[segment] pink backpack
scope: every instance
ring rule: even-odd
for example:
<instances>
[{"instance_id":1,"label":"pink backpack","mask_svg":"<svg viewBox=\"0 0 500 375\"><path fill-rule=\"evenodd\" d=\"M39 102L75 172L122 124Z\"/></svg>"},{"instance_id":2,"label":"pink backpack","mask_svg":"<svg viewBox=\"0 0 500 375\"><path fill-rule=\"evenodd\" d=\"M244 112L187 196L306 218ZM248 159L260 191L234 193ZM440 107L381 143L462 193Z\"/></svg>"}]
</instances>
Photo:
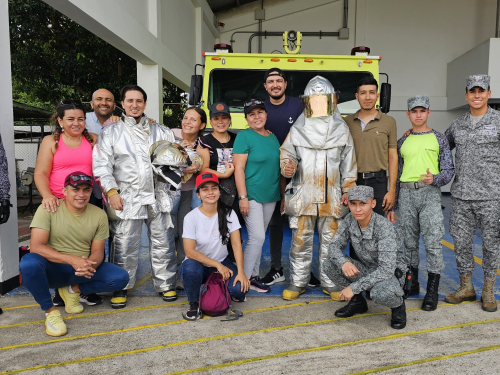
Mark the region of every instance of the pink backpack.
<instances>
[{"instance_id":1,"label":"pink backpack","mask_svg":"<svg viewBox=\"0 0 500 375\"><path fill-rule=\"evenodd\" d=\"M208 277L205 283L200 287L199 308L203 314L214 317L219 316L226 315L226 319L221 321L226 321L237 320L240 316L244 316L242 312L238 310L232 310L232 305L228 287L228 280L224 281L222 276L218 271L214 270ZM233 317L230 313L234 313Z\"/></svg>"}]
</instances>

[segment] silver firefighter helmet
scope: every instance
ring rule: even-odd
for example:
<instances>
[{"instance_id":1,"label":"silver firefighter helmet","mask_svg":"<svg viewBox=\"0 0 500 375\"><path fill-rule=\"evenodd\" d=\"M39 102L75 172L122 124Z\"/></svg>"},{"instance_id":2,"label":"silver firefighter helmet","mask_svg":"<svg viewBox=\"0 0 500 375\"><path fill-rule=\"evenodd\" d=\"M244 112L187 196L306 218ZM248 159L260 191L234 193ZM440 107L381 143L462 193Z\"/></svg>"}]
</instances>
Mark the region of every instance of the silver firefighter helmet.
<instances>
[{"instance_id":1,"label":"silver firefighter helmet","mask_svg":"<svg viewBox=\"0 0 500 375\"><path fill-rule=\"evenodd\" d=\"M151 156L151 161L153 165L184 167L188 166L187 157L187 153L181 145L164 140L158 141L152 144L149 151Z\"/></svg>"},{"instance_id":2,"label":"silver firefighter helmet","mask_svg":"<svg viewBox=\"0 0 500 375\"><path fill-rule=\"evenodd\" d=\"M151 161L154 173L158 175L159 180L173 185L175 188L179 188L183 174L182 170L190 165L191 162L186 151L181 145L164 140L151 144L150 151Z\"/></svg>"},{"instance_id":3,"label":"silver firefighter helmet","mask_svg":"<svg viewBox=\"0 0 500 375\"><path fill-rule=\"evenodd\" d=\"M328 79L318 75L312 78L307 85L305 89L304 94L301 98L304 111L305 118L326 117L330 116L335 112L336 104L336 93L334 88Z\"/></svg>"}]
</instances>

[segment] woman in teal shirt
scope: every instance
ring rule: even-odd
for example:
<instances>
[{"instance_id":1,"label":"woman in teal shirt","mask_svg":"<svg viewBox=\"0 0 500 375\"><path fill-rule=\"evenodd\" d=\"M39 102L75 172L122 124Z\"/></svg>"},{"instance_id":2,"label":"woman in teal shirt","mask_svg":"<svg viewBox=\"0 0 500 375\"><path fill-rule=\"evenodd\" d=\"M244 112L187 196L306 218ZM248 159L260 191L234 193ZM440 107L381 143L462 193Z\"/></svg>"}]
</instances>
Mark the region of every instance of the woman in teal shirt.
<instances>
[{"instance_id":1,"label":"woman in teal shirt","mask_svg":"<svg viewBox=\"0 0 500 375\"><path fill-rule=\"evenodd\" d=\"M252 99L244 104L244 112L249 128L238 133L234 143L233 150L234 172L239 199L239 207L245 221L248 233L248 240L244 252L244 270L251 283L250 288L259 292L265 293L270 291L270 287L261 282L259 276L260 260L267 227L274 211L276 202L280 200L280 146L276 136L265 129L267 117L267 112L263 101L259 99Z\"/></svg>"}]
</instances>

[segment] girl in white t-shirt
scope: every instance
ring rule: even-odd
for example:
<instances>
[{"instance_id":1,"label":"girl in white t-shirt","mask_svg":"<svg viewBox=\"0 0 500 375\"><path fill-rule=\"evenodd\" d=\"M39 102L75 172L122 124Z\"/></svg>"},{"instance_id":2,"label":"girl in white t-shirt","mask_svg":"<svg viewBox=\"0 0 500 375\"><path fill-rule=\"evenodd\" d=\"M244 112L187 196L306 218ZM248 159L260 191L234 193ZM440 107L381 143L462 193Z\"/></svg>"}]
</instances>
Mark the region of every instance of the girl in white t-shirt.
<instances>
[{"instance_id":1,"label":"girl in white t-shirt","mask_svg":"<svg viewBox=\"0 0 500 375\"><path fill-rule=\"evenodd\" d=\"M201 287L212 271L216 270L223 275L224 281L229 279L228 286L229 292L233 301L243 302L251 282L244 273L243 262L243 253L241 244L240 225L236 214L233 210L218 202L220 196L219 181L216 175L211 173L202 173L196 179L196 192L202 203L201 207L196 208L187 214L184 219L183 240L186 257L179 269L179 273L183 283L190 304L189 309L183 317L188 320L196 320L201 316L199 309L199 293ZM227 244L230 240L233 248L236 265L228 259Z\"/></svg>"}]
</instances>

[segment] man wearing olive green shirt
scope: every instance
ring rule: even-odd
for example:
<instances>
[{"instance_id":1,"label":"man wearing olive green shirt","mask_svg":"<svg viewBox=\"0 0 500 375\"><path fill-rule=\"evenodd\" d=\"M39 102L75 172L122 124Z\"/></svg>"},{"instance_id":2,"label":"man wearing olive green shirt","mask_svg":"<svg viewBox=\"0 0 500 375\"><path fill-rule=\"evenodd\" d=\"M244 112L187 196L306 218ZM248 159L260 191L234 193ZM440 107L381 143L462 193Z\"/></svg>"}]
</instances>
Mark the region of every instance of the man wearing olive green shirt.
<instances>
[{"instance_id":1,"label":"man wearing olive green shirt","mask_svg":"<svg viewBox=\"0 0 500 375\"><path fill-rule=\"evenodd\" d=\"M356 97L361 107L359 111L352 115L346 116L344 120L348 126L354 142L357 164L357 185L371 186L374 190L374 197L376 201L375 212L383 216L390 211L395 201L395 197L398 168L397 139L397 129L395 120L390 116L384 114L375 108L376 102L379 97L377 81L371 77L365 77L358 82ZM389 191L387 191L387 169L389 178Z\"/></svg>"},{"instance_id":2,"label":"man wearing olive green shirt","mask_svg":"<svg viewBox=\"0 0 500 375\"><path fill-rule=\"evenodd\" d=\"M63 192L66 198L60 202L59 209L55 212L48 212L40 206L35 215L31 224L31 252L23 257L20 264L20 269L24 285L46 313L46 334L52 336L61 336L67 333L67 329L59 311L52 301L49 288L58 288L60 294L65 303L65 311L70 314L78 314L84 310L79 301L81 292L87 295L91 293L108 292L123 288L129 281L128 273L119 267L110 263L104 263L104 243L109 234L107 215L103 210L88 204L92 191L92 177L80 172L74 172L66 177Z\"/></svg>"}]
</instances>

